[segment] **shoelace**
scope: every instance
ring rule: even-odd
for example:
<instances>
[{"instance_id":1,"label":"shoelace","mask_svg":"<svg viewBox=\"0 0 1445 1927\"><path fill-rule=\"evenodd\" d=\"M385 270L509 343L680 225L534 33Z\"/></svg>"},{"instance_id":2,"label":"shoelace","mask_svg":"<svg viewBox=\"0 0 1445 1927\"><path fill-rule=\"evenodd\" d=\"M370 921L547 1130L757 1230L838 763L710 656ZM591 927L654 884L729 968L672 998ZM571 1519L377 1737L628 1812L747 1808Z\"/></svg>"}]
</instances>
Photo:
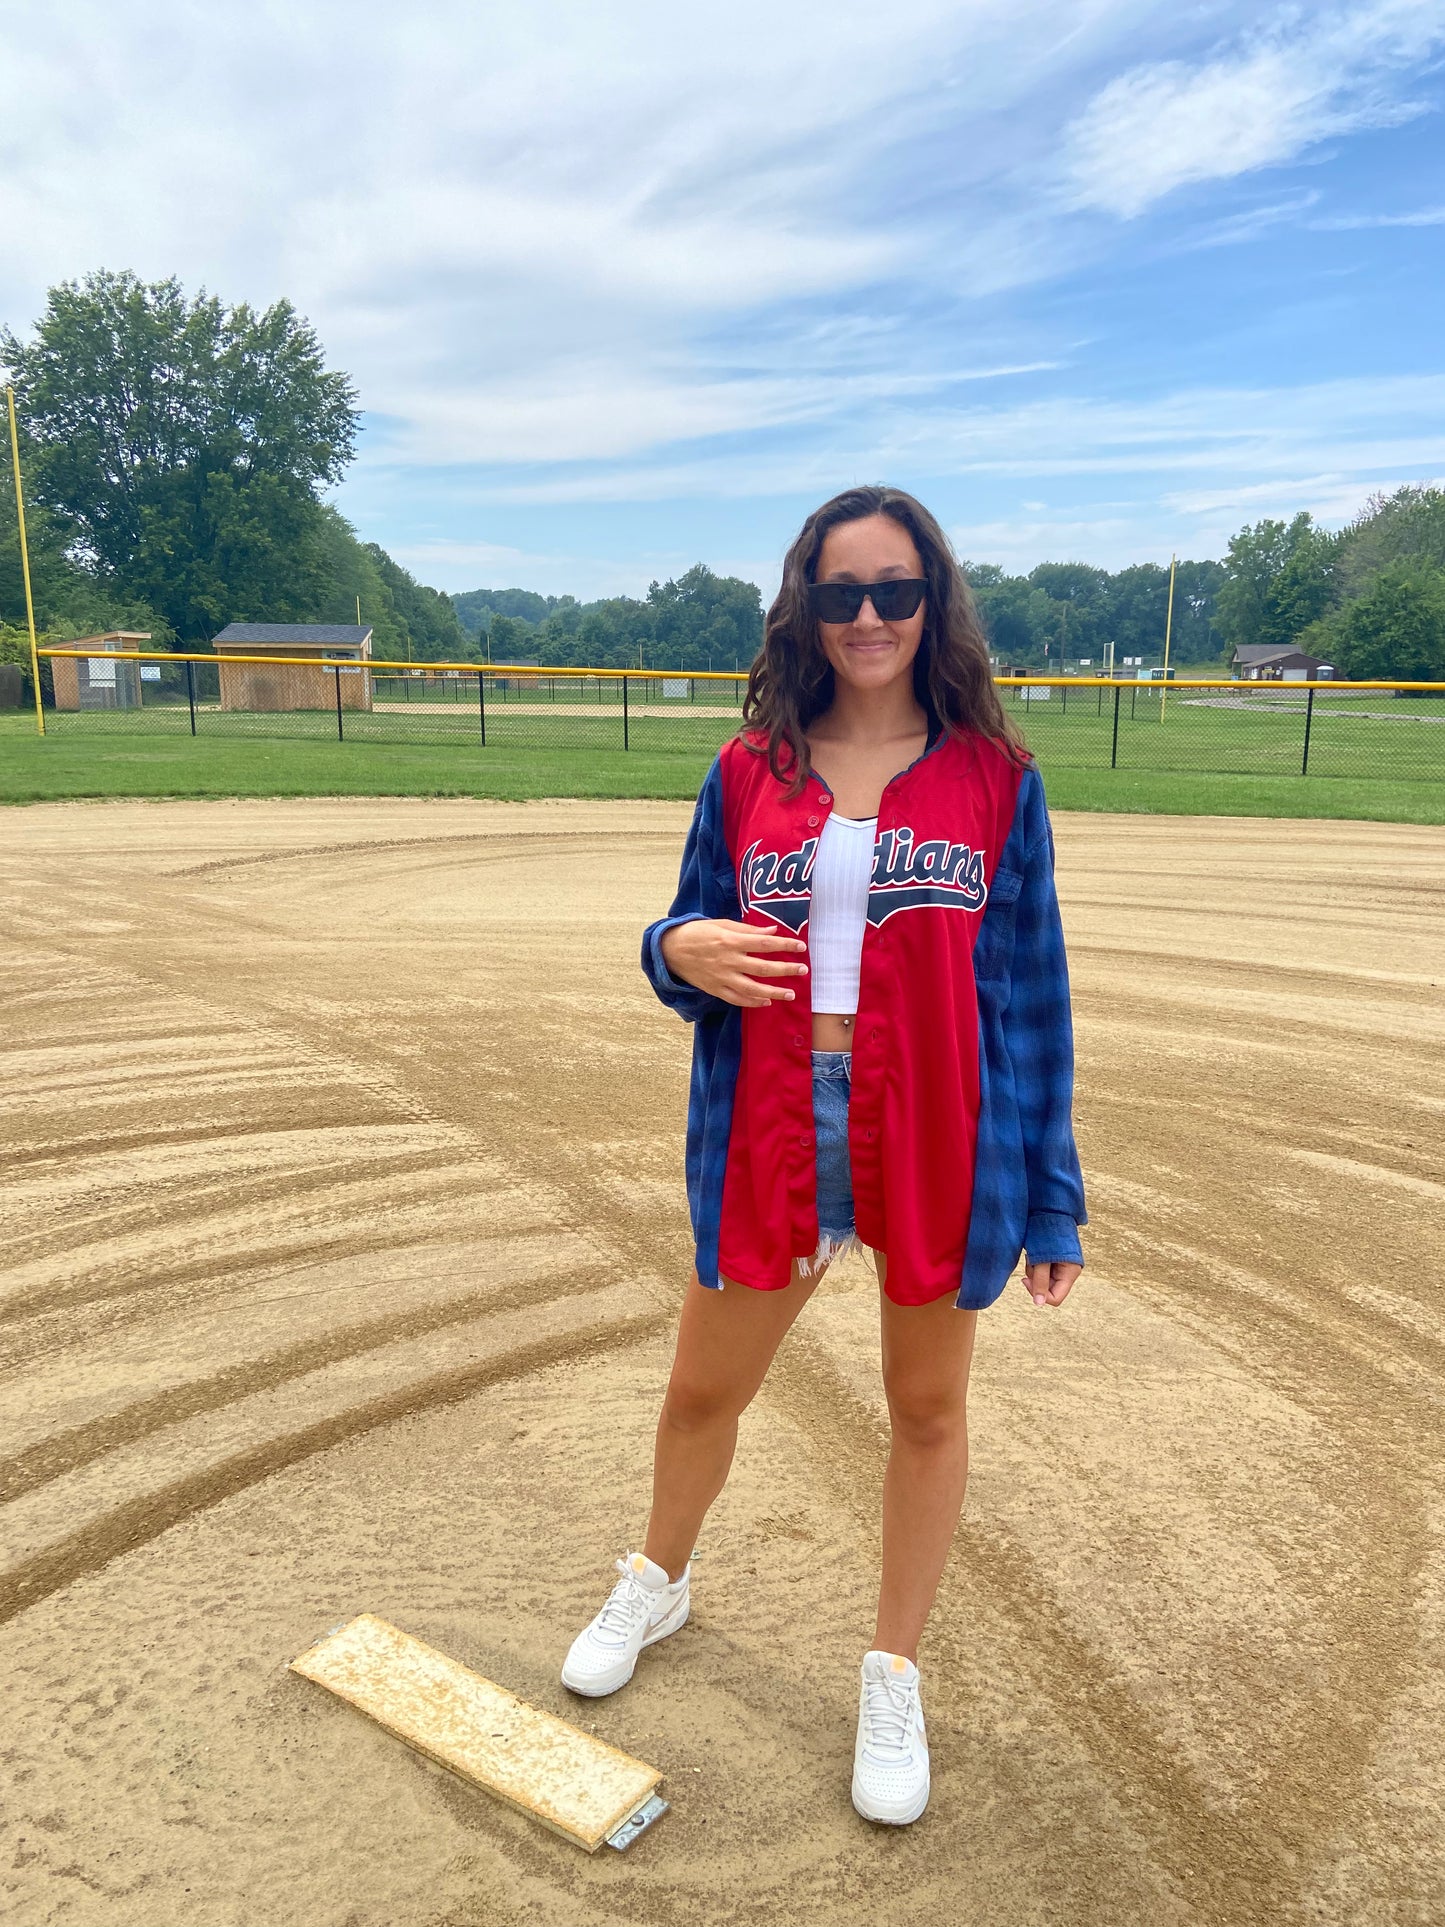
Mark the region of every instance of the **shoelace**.
<instances>
[{"instance_id":1,"label":"shoelace","mask_svg":"<svg viewBox=\"0 0 1445 1927\"><path fill-rule=\"evenodd\" d=\"M656 1593L641 1584L625 1559L619 1557L614 1563L622 1577L614 1588L598 1617L596 1629L598 1634L624 1641L634 1628L639 1617L648 1614L656 1602Z\"/></svg>"},{"instance_id":2,"label":"shoelace","mask_svg":"<svg viewBox=\"0 0 1445 1927\"><path fill-rule=\"evenodd\" d=\"M863 1706L864 1750L881 1757L891 1754L895 1761L910 1757L909 1736L911 1722L912 1690L906 1682L886 1679L864 1681Z\"/></svg>"}]
</instances>

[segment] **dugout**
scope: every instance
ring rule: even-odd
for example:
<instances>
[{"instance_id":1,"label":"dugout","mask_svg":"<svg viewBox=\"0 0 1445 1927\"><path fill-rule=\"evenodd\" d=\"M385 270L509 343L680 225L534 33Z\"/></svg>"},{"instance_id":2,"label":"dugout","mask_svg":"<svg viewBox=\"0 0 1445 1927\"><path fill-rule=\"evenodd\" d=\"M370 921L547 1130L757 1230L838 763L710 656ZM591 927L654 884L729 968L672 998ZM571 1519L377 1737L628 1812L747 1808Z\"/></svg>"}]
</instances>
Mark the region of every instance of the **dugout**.
<instances>
[{"instance_id":1,"label":"dugout","mask_svg":"<svg viewBox=\"0 0 1445 1927\"><path fill-rule=\"evenodd\" d=\"M151 632L113 631L76 638L61 645L67 649L93 649L97 653L87 657L59 656L51 658L55 709L66 711L128 709L141 707L142 668L153 666L115 660L116 652L139 652L152 639Z\"/></svg>"},{"instance_id":2,"label":"dugout","mask_svg":"<svg viewBox=\"0 0 1445 1927\"><path fill-rule=\"evenodd\" d=\"M212 640L219 660L220 702L221 710L271 712L335 708L338 682L342 709L368 710L372 709L372 678L367 666L371 658L372 626L353 625L231 623ZM227 656L315 659L316 667L281 659L272 664L228 661ZM331 664L340 665L339 678Z\"/></svg>"}]
</instances>

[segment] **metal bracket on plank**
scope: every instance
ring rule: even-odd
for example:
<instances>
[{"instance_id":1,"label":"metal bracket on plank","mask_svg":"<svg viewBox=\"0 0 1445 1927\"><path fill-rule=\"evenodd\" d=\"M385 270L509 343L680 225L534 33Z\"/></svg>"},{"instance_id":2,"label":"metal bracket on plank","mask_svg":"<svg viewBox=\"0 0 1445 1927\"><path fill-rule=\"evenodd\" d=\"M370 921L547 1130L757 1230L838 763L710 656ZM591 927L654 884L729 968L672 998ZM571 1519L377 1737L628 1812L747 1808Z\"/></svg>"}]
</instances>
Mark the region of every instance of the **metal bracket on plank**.
<instances>
[{"instance_id":1,"label":"metal bracket on plank","mask_svg":"<svg viewBox=\"0 0 1445 1927\"><path fill-rule=\"evenodd\" d=\"M606 1837L606 1844L622 1852L642 1833L669 1809L669 1803L654 1792Z\"/></svg>"}]
</instances>

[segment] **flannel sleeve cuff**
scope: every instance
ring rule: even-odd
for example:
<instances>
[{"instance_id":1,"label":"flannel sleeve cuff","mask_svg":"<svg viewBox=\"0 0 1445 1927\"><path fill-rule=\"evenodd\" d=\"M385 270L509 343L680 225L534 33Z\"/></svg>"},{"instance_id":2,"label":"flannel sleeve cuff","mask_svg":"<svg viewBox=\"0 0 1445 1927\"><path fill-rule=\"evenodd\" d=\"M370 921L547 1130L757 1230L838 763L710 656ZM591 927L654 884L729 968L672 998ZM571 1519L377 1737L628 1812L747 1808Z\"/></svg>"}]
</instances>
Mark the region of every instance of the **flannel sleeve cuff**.
<instances>
[{"instance_id":1,"label":"flannel sleeve cuff","mask_svg":"<svg viewBox=\"0 0 1445 1927\"><path fill-rule=\"evenodd\" d=\"M689 921L700 920L701 913L691 913L660 920L649 928L647 935L650 969L648 974L657 990L675 995L700 995L695 986L674 977L666 965L662 949L662 940L669 931Z\"/></svg>"},{"instance_id":2,"label":"flannel sleeve cuff","mask_svg":"<svg viewBox=\"0 0 1445 1927\"><path fill-rule=\"evenodd\" d=\"M1028 1264L1065 1262L1082 1265L1084 1261L1077 1223L1065 1213L1039 1211L1030 1213L1027 1223L1025 1253Z\"/></svg>"},{"instance_id":3,"label":"flannel sleeve cuff","mask_svg":"<svg viewBox=\"0 0 1445 1927\"><path fill-rule=\"evenodd\" d=\"M702 912L693 912L664 919L646 929L643 940L642 959L645 974L661 1001L685 1022L694 1023L726 1007L721 1000L676 977L668 970L662 955L662 940L669 930L683 923L700 919Z\"/></svg>"}]
</instances>

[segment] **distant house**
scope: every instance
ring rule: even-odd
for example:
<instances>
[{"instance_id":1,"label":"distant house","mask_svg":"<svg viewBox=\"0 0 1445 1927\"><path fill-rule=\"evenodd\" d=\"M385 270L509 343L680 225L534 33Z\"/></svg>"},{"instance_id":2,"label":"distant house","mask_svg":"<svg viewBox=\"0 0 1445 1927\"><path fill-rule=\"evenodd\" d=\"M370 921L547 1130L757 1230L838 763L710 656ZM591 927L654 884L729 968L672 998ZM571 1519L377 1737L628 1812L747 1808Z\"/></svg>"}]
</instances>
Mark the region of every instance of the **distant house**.
<instances>
[{"instance_id":1,"label":"distant house","mask_svg":"<svg viewBox=\"0 0 1445 1927\"><path fill-rule=\"evenodd\" d=\"M1231 660L1231 668L1235 679L1257 681L1271 680L1278 681L1326 680L1334 677L1333 666L1296 648L1271 645L1246 645L1237 647Z\"/></svg>"},{"instance_id":2,"label":"distant house","mask_svg":"<svg viewBox=\"0 0 1445 1927\"><path fill-rule=\"evenodd\" d=\"M222 661L219 673L222 710L273 712L333 708L339 695L342 708L369 710L372 706L372 677L365 665L370 661L372 626L353 625L231 623L212 640ZM279 658L272 664L227 662L226 656ZM319 664L314 669L287 659L312 658ZM337 672L321 664L347 664Z\"/></svg>"},{"instance_id":3,"label":"distant house","mask_svg":"<svg viewBox=\"0 0 1445 1927\"><path fill-rule=\"evenodd\" d=\"M55 709L65 711L97 709L135 708L141 705L141 680L138 663L114 660L116 652L138 652L152 639L151 632L116 631L77 638L62 645L67 649L93 649L96 653L89 657L64 656L51 658Z\"/></svg>"}]
</instances>

